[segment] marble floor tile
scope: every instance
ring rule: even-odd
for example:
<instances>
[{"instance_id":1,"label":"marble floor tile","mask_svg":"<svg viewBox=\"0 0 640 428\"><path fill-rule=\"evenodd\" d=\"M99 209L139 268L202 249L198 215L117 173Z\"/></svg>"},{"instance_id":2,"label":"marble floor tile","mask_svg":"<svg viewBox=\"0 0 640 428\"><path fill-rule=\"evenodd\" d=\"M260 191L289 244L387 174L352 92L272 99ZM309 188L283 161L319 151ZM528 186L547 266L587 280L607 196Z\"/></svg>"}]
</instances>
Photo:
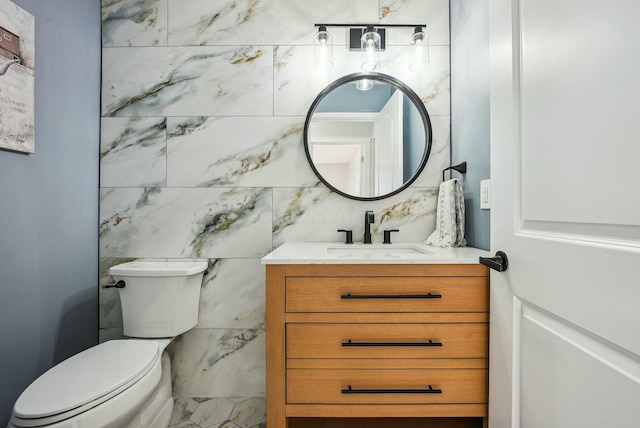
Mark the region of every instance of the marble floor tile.
<instances>
[{"instance_id":1,"label":"marble floor tile","mask_svg":"<svg viewBox=\"0 0 640 428\"><path fill-rule=\"evenodd\" d=\"M173 411L172 418L170 422L170 426L174 426L186 422L190 422L190 418L191 416L198 406L199 403L190 397L174 397L174 406Z\"/></svg>"},{"instance_id":2,"label":"marble floor tile","mask_svg":"<svg viewBox=\"0 0 640 428\"><path fill-rule=\"evenodd\" d=\"M172 428L174 427L177 428L203 428L198 425L188 420L186 421L180 422L180 423L175 425L171 425Z\"/></svg>"},{"instance_id":3,"label":"marble floor tile","mask_svg":"<svg viewBox=\"0 0 640 428\"><path fill-rule=\"evenodd\" d=\"M199 403L198 405L191 415L190 420L202 428L217 427L222 423L228 420L229 416L236 405L234 402L224 398L215 398Z\"/></svg>"},{"instance_id":4,"label":"marble floor tile","mask_svg":"<svg viewBox=\"0 0 640 428\"><path fill-rule=\"evenodd\" d=\"M266 420L266 402L264 398L251 398L236 404L230 417L230 420L242 428L251 428L262 423Z\"/></svg>"},{"instance_id":5,"label":"marble floor tile","mask_svg":"<svg viewBox=\"0 0 640 428\"><path fill-rule=\"evenodd\" d=\"M218 397L204 398L176 397L174 401L174 408L173 415L169 427L174 428L180 427L191 428L266 428L266 400L262 397Z\"/></svg>"}]
</instances>

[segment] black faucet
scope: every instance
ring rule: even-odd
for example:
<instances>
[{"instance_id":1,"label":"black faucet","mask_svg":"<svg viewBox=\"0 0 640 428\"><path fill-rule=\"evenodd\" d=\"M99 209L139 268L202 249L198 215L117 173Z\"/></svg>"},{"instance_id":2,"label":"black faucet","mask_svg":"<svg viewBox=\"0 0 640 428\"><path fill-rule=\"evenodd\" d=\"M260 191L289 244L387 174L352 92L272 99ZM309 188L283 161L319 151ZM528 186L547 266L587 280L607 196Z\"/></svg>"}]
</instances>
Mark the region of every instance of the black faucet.
<instances>
[{"instance_id":1,"label":"black faucet","mask_svg":"<svg viewBox=\"0 0 640 428\"><path fill-rule=\"evenodd\" d=\"M366 211L365 216L365 228L363 244L370 244L372 243L370 227L371 223L375 223L374 215L373 211Z\"/></svg>"}]
</instances>

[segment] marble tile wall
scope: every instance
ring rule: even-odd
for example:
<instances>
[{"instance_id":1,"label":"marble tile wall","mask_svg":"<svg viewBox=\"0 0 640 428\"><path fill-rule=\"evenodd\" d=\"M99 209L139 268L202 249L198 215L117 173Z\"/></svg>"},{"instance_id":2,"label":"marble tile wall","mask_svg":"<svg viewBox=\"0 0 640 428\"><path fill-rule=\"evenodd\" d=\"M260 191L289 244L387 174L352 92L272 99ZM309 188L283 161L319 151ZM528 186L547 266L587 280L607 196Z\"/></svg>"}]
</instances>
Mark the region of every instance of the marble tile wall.
<instances>
[{"instance_id":1,"label":"marble tile wall","mask_svg":"<svg viewBox=\"0 0 640 428\"><path fill-rule=\"evenodd\" d=\"M209 264L202 291L198 326L171 344L176 411L171 425L202 427L255 427L264 425L265 370L264 271L260 258L285 241L341 240L338 227L353 228L355 238L363 233L363 212L369 208L377 213L373 239L380 240L383 229L400 228L395 239L409 241L424 240L434 228L437 186L450 155L449 0L191 0L102 0L103 36L100 233L101 286L109 281L108 267L124 261L141 258L206 258ZM410 30L390 30L381 71L403 80L421 97L432 119L434 141L428 166L410 188L386 200L362 203L341 197L322 186L309 167L304 154L302 133L306 113L317 93L336 78L359 70L359 54L345 49L346 30L333 29L335 67L328 72L314 69L312 38L317 22L371 22L403 24L426 23L431 43L429 67L416 73L408 71L406 53ZM117 292L100 288L100 340L121 337L121 316Z\"/></svg>"}]
</instances>

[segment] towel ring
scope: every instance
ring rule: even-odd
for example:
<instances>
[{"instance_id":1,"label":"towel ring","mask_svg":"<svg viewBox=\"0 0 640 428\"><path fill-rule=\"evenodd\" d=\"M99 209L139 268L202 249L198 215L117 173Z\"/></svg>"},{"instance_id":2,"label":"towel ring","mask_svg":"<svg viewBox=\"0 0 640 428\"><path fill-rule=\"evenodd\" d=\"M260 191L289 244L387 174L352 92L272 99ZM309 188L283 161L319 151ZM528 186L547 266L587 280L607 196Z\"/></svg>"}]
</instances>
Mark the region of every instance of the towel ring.
<instances>
[{"instance_id":1,"label":"towel ring","mask_svg":"<svg viewBox=\"0 0 640 428\"><path fill-rule=\"evenodd\" d=\"M445 172L448 170L454 170L464 175L467 171L467 163L466 161L457 165L448 167L443 170L442 174L442 180L444 183L445 179Z\"/></svg>"}]
</instances>

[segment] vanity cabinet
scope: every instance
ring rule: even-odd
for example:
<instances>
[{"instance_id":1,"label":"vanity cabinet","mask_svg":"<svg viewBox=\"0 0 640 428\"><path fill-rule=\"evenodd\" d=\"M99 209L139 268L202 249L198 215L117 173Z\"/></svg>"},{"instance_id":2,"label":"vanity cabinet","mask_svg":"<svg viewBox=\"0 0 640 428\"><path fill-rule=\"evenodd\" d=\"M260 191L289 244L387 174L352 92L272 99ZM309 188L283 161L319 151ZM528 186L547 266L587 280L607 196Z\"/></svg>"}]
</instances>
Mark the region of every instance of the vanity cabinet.
<instances>
[{"instance_id":1,"label":"vanity cabinet","mask_svg":"<svg viewBox=\"0 0 640 428\"><path fill-rule=\"evenodd\" d=\"M449 426L445 422L474 417L479 424L486 423L488 394L489 275L487 268L478 264L268 264L267 272L267 427L272 428L311 426L309 419L303 424L296 425L297 418L347 418L347 424L360 418L437 418L441 426ZM395 419L390 419L384 426L393 428ZM405 427L407 419L398 420L398 427Z\"/></svg>"}]
</instances>

